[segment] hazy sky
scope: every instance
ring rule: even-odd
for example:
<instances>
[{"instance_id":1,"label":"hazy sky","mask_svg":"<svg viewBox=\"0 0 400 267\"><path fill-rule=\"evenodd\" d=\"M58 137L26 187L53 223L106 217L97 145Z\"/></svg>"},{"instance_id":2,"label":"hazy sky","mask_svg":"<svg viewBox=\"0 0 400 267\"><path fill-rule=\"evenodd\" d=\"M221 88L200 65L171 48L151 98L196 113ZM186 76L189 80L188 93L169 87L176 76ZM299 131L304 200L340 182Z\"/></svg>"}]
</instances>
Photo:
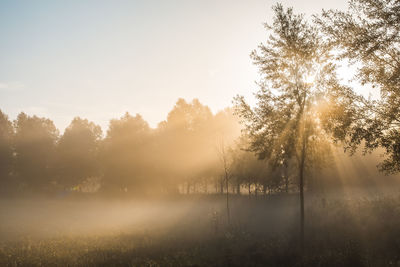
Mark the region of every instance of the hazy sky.
<instances>
[{"instance_id":1,"label":"hazy sky","mask_svg":"<svg viewBox=\"0 0 400 267\"><path fill-rule=\"evenodd\" d=\"M249 53L267 38L262 23L271 21L272 16L271 7L276 1L260 0L231 0L131 1L86 1L82 0L68 1L31 1L1 0L0 5L0 108L13 119L21 111L51 118L62 131L76 115L96 122L106 129L109 119L120 117L126 110L132 114L140 113L153 127L165 117L179 97L187 99L198 98L215 112L230 105L234 95L241 94L250 98L257 88L253 82L258 79L258 74L249 57ZM317 13L323 8L346 9L346 0L324 1L318 0L304 1L280 1L286 6L293 6L295 11L308 14Z\"/></svg>"}]
</instances>

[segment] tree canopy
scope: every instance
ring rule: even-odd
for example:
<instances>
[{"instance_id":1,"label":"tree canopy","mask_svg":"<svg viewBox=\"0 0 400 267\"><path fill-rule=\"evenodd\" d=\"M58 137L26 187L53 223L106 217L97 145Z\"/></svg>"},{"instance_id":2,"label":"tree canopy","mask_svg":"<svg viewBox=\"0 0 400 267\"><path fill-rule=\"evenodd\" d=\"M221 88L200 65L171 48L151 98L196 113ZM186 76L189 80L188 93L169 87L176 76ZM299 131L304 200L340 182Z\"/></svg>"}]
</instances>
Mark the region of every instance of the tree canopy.
<instances>
[{"instance_id":1,"label":"tree canopy","mask_svg":"<svg viewBox=\"0 0 400 267\"><path fill-rule=\"evenodd\" d=\"M338 116L332 119L331 127L336 133L335 137L339 140L344 140L350 148L354 149L362 143L366 152L381 147L385 148L386 156L383 162L378 167L387 173L396 173L400 171L400 46L400 2L395 0L351 0L347 12L337 11L324 11L321 17L317 17L316 21L327 35L333 47L339 52L338 59L347 59L353 64L360 64L358 68L356 78L364 85L368 84L380 89L380 99L368 99L355 93L347 95L350 105L342 106L342 116Z\"/></svg>"}]
</instances>

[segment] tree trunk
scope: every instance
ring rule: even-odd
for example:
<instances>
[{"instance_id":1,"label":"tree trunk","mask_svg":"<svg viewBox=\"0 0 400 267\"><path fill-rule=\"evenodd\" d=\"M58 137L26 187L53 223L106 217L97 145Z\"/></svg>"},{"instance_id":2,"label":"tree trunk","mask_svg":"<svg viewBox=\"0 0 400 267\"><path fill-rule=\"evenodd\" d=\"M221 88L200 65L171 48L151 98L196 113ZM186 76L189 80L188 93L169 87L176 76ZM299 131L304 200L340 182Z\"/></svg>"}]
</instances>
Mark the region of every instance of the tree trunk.
<instances>
[{"instance_id":1,"label":"tree trunk","mask_svg":"<svg viewBox=\"0 0 400 267\"><path fill-rule=\"evenodd\" d=\"M288 191L289 185L288 168L287 163L285 164L284 165L284 174L285 188L285 192L287 195Z\"/></svg>"},{"instance_id":2,"label":"tree trunk","mask_svg":"<svg viewBox=\"0 0 400 267\"><path fill-rule=\"evenodd\" d=\"M304 246L304 223L305 219L304 210L304 171L306 152L306 137L304 134L302 142L302 148L300 161L299 176L299 181L300 201L300 237L301 247L303 250Z\"/></svg>"},{"instance_id":3,"label":"tree trunk","mask_svg":"<svg viewBox=\"0 0 400 267\"><path fill-rule=\"evenodd\" d=\"M229 202L229 191L228 176L226 172L226 179L225 177L226 183L226 197L227 213L227 220L229 226L230 224L230 217Z\"/></svg>"}]
</instances>

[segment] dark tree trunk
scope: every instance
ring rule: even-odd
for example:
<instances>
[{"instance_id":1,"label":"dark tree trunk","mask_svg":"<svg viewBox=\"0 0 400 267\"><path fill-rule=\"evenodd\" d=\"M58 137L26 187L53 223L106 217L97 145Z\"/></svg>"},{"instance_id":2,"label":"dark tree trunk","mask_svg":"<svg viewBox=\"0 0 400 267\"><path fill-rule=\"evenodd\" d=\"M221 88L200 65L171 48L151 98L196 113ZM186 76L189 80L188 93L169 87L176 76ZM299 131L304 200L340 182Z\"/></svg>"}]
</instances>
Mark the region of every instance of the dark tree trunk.
<instances>
[{"instance_id":1,"label":"dark tree trunk","mask_svg":"<svg viewBox=\"0 0 400 267\"><path fill-rule=\"evenodd\" d=\"M229 226L230 224L230 216L229 201L229 191L228 176L226 172L225 176L226 174L225 182L226 180L226 197L227 213L227 220Z\"/></svg>"},{"instance_id":2,"label":"dark tree trunk","mask_svg":"<svg viewBox=\"0 0 400 267\"><path fill-rule=\"evenodd\" d=\"M302 142L302 147L299 170L299 176L300 206L300 237L301 247L304 248L304 224L305 220L304 209L304 171L306 152L306 136L304 135Z\"/></svg>"}]
</instances>

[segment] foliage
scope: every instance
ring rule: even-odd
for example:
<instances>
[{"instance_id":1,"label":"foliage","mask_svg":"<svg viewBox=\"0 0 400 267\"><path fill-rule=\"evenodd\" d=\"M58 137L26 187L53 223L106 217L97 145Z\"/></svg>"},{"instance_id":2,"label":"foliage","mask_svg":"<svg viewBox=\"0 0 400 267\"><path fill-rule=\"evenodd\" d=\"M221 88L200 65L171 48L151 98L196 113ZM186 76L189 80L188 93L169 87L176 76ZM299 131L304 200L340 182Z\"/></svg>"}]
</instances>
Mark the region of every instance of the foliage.
<instances>
[{"instance_id":1,"label":"foliage","mask_svg":"<svg viewBox=\"0 0 400 267\"><path fill-rule=\"evenodd\" d=\"M223 136L229 146L240 132L237 120L230 109L223 110L214 115L209 108L195 99L191 103L179 98L167 118L154 129L138 114L133 116L128 113L118 119L112 119L104 139L101 128L92 122L78 117L74 118L61 136L51 120L21 113L13 123L9 121L7 115L0 113L0 147L1 181L4 191L25 193L29 191L37 193L70 193L74 191L95 191L101 186L101 191L118 195L139 195L143 194L176 193L181 185L187 184L189 193L201 189L207 192L211 183L219 184L219 179L222 173L215 150L215 144L218 137Z\"/></svg>"},{"instance_id":2,"label":"foliage","mask_svg":"<svg viewBox=\"0 0 400 267\"><path fill-rule=\"evenodd\" d=\"M59 176L59 183L66 187L73 187L90 177L94 177L99 176L100 172L98 157L99 146L102 136L102 132L100 126L94 124L86 119L82 119L77 117L72 120L70 125L66 128L64 133L59 139L57 147L57 172Z\"/></svg>"},{"instance_id":3,"label":"foliage","mask_svg":"<svg viewBox=\"0 0 400 267\"><path fill-rule=\"evenodd\" d=\"M369 84L380 89L380 99L372 100L355 94L351 99L351 105L344 107L343 113L353 113L351 117L344 116L335 118L335 126L343 129L333 131L341 132L336 138L346 141L347 145L353 149L363 142L365 151L370 151L379 147L386 148L386 157L379 168L387 173L395 173L400 171L400 118L400 33L400 2L395 0L350 0L348 12L334 11L326 11L316 20L331 41L331 45L335 47L339 53L338 59L349 59L351 63L362 64L358 69L356 78L360 81L362 85Z\"/></svg>"},{"instance_id":4,"label":"foliage","mask_svg":"<svg viewBox=\"0 0 400 267\"><path fill-rule=\"evenodd\" d=\"M259 68L262 79L260 83L260 89L255 96L258 100L256 108L250 107L241 96L236 97L237 111L242 118L246 129L246 133L250 139L250 151L256 152L261 159L266 159L274 166L283 166L287 168L289 163L296 164L296 168L302 177L304 168L312 169L322 164L329 148L329 142L321 123L321 114L318 103L326 98L335 79L335 67L329 60L331 56L327 48L317 30L305 21L303 15L295 15L290 8L286 10L279 4L273 7L275 14L272 26L265 24L270 36L265 44L261 44L258 51L253 51L251 57Z\"/></svg>"},{"instance_id":5,"label":"foliage","mask_svg":"<svg viewBox=\"0 0 400 267\"><path fill-rule=\"evenodd\" d=\"M134 117L127 113L120 119L114 119L110 121L110 125L105 138L103 142L101 154L101 162L104 172L104 190L117 190L121 191L134 190L134 186L140 186L146 178L143 173L147 170L152 170L151 165L151 160L149 156L153 151L149 149L152 141L152 132L147 122L138 114Z\"/></svg>"},{"instance_id":6,"label":"foliage","mask_svg":"<svg viewBox=\"0 0 400 267\"><path fill-rule=\"evenodd\" d=\"M8 187L12 187L11 184L12 183L11 178L11 173L13 169L14 160L13 157L13 145L14 129L11 122L6 114L4 114L0 109L0 178L0 186L3 190Z\"/></svg>"},{"instance_id":7,"label":"foliage","mask_svg":"<svg viewBox=\"0 0 400 267\"><path fill-rule=\"evenodd\" d=\"M31 189L40 191L44 190L48 190L53 179L54 171L54 164L56 144L59 133L52 121L48 119L35 116L29 116L24 113L20 113L14 122L15 134L15 149L16 161L15 172L20 182L21 186L26 186Z\"/></svg>"}]
</instances>

